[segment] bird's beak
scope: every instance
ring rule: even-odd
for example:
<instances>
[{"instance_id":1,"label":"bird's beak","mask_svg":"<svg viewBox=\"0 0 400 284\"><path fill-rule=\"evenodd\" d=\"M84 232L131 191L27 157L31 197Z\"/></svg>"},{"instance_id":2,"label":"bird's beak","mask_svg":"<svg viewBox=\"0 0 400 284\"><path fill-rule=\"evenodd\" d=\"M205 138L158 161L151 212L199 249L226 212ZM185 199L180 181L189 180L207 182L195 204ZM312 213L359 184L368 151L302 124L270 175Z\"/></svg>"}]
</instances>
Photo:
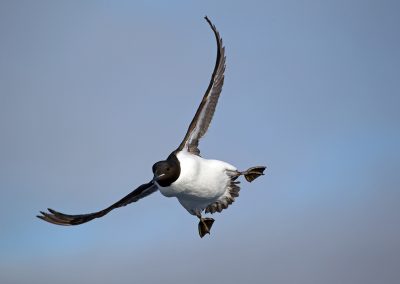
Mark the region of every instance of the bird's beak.
<instances>
[{"instance_id":1,"label":"bird's beak","mask_svg":"<svg viewBox=\"0 0 400 284\"><path fill-rule=\"evenodd\" d=\"M153 178L153 181L158 181L161 177L165 175L165 173L163 173L159 175L155 174Z\"/></svg>"}]
</instances>

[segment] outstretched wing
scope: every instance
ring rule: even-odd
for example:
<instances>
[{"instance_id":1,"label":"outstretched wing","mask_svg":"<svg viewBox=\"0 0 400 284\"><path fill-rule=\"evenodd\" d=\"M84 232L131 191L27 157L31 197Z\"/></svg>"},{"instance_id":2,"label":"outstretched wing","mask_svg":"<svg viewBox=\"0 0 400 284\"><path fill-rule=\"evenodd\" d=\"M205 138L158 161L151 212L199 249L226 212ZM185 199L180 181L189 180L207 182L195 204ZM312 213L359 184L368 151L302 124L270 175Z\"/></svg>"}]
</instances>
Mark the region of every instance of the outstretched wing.
<instances>
[{"instance_id":1,"label":"outstretched wing","mask_svg":"<svg viewBox=\"0 0 400 284\"><path fill-rule=\"evenodd\" d=\"M203 137L207 130L211 122L222 88L224 80L225 62L225 49L221 38L216 28L206 16L205 18L215 35L217 43L217 55L215 67L208 87L194 117L182 142L177 150L179 151L186 149L190 152L197 155L201 154L199 148L198 150L199 139Z\"/></svg>"},{"instance_id":2,"label":"outstretched wing","mask_svg":"<svg viewBox=\"0 0 400 284\"><path fill-rule=\"evenodd\" d=\"M158 190L157 186L156 186L152 180L151 182L142 185L120 200L107 208L97 212L87 214L73 215L69 215L61 213L49 208L48 211L51 213L39 212L43 215L38 215L37 217L43 220L54 224L67 226L72 225L77 225L85 223L90 221L96 218L100 218L108 213L112 210L129 204L147 196Z\"/></svg>"}]
</instances>

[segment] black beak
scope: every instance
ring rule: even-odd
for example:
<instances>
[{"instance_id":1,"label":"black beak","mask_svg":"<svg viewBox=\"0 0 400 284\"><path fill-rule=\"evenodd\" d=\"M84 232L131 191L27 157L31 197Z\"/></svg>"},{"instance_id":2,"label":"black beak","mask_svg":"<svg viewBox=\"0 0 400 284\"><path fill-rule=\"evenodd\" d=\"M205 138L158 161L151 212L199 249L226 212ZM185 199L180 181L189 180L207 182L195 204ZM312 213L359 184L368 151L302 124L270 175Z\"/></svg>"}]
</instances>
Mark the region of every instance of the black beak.
<instances>
[{"instance_id":1,"label":"black beak","mask_svg":"<svg viewBox=\"0 0 400 284\"><path fill-rule=\"evenodd\" d=\"M160 174L155 173L153 179L153 181L158 181L161 177L165 175L164 173Z\"/></svg>"}]
</instances>

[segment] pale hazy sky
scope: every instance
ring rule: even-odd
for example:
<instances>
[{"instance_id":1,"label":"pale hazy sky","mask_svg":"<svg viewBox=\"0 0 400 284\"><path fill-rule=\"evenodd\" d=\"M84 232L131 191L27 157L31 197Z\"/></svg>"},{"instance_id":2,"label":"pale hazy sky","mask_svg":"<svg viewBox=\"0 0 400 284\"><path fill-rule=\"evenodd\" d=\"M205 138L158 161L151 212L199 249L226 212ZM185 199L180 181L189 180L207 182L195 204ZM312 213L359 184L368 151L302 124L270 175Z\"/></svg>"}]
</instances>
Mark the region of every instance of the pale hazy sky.
<instances>
[{"instance_id":1,"label":"pale hazy sky","mask_svg":"<svg viewBox=\"0 0 400 284\"><path fill-rule=\"evenodd\" d=\"M0 7L0 283L100 283L271 283L275 284L324 283L398 283L400 276L400 166L400 90L400 22L398 1L162 1L3 1ZM267 175L250 184L243 182L241 195L229 209L213 216L216 220L211 235L200 240L197 231L197 219L186 212L175 199L168 199L157 193L135 204L114 211L105 217L78 227L57 227L34 218L38 211L50 207L68 213L86 213L106 207L152 177L151 166L178 146L207 86L215 62L216 48L213 35L204 19L205 14L211 18L223 37L227 55L226 80L214 120L200 146L204 157L225 160L242 169L259 164L268 166Z\"/></svg>"}]
</instances>

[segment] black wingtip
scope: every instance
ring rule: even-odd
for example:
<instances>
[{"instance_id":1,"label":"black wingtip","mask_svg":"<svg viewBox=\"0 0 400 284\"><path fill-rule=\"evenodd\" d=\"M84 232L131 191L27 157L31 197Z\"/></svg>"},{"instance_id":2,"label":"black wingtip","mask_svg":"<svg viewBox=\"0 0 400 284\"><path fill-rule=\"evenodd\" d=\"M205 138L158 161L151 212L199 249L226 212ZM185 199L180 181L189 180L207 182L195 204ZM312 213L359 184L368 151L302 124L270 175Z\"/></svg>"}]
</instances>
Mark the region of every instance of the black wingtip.
<instances>
[{"instance_id":1,"label":"black wingtip","mask_svg":"<svg viewBox=\"0 0 400 284\"><path fill-rule=\"evenodd\" d=\"M47 208L47 209L50 213L54 214L58 213L58 212L50 208Z\"/></svg>"},{"instance_id":2,"label":"black wingtip","mask_svg":"<svg viewBox=\"0 0 400 284\"><path fill-rule=\"evenodd\" d=\"M36 217L46 222L58 225L67 226L72 225L72 223L70 221L63 218L60 218L60 216L58 216L53 212L57 212L56 211L51 209L52 208L48 208L48 211L50 212L38 211L43 215L37 215Z\"/></svg>"},{"instance_id":3,"label":"black wingtip","mask_svg":"<svg viewBox=\"0 0 400 284\"><path fill-rule=\"evenodd\" d=\"M48 219L48 217L46 217L46 213L42 211L39 212L43 215L36 215L36 217L44 221L49 222Z\"/></svg>"},{"instance_id":4,"label":"black wingtip","mask_svg":"<svg viewBox=\"0 0 400 284\"><path fill-rule=\"evenodd\" d=\"M208 17L207 14L204 18L212 28L213 25L211 21Z\"/></svg>"}]
</instances>

